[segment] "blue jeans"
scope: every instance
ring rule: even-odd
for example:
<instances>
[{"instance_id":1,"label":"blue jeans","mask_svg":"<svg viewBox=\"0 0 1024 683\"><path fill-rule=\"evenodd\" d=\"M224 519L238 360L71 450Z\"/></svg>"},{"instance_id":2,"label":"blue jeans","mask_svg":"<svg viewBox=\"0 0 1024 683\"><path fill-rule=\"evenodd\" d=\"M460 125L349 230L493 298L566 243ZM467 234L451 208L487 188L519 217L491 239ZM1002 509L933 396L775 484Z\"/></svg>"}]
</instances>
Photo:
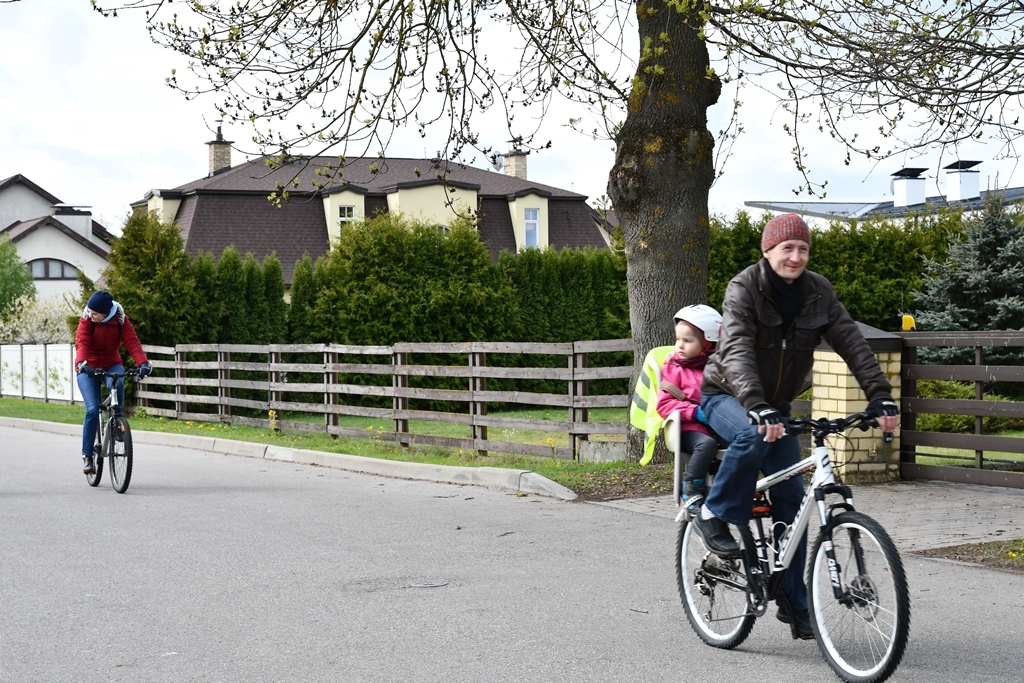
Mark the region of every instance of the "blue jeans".
<instances>
[{"instance_id":1,"label":"blue jeans","mask_svg":"<svg viewBox=\"0 0 1024 683\"><path fill-rule=\"evenodd\" d=\"M99 418L101 399L100 378L96 378L83 373L77 373L77 382L85 404L85 415L83 427L82 456L92 455L99 423ZM120 405L124 406L124 390L123 379L117 379L117 386ZM105 370L116 373L123 373L125 368L121 365L114 365ZM109 391L112 387L115 378L103 377Z\"/></svg>"},{"instance_id":2,"label":"blue jeans","mask_svg":"<svg viewBox=\"0 0 1024 683\"><path fill-rule=\"evenodd\" d=\"M710 427L730 444L724 456L705 502L709 510L719 518L738 526L746 526L752 517L752 501L759 473L772 473L790 466L801 459L801 451L797 436L786 436L772 443L765 442L755 426L750 424L748 413L735 397L728 395L705 395L702 401L702 408ZM804 496L803 479L797 477L775 485L770 491L773 520L792 524ZM794 610L807 609L806 588L802 579L806 566L806 534L800 539L792 564L784 576L781 587Z\"/></svg>"}]
</instances>

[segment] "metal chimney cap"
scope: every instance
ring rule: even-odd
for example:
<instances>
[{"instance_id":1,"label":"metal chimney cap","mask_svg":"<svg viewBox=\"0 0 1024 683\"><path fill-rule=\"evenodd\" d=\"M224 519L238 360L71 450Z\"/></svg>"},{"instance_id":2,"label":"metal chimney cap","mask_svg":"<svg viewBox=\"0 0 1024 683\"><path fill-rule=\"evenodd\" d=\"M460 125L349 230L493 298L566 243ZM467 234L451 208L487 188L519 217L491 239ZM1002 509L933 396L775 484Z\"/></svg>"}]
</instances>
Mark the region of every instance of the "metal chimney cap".
<instances>
[{"instance_id":1,"label":"metal chimney cap","mask_svg":"<svg viewBox=\"0 0 1024 683\"><path fill-rule=\"evenodd\" d=\"M980 164L980 161L965 161L959 160L942 168L946 170L961 170L961 171L970 169Z\"/></svg>"},{"instance_id":2,"label":"metal chimney cap","mask_svg":"<svg viewBox=\"0 0 1024 683\"><path fill-rule=\"evenodd\" d=\"M905 168L892 174L892 177L908 179L918 179L921 173L927 171L927 168Z\"/></svg>"}]
</instances>

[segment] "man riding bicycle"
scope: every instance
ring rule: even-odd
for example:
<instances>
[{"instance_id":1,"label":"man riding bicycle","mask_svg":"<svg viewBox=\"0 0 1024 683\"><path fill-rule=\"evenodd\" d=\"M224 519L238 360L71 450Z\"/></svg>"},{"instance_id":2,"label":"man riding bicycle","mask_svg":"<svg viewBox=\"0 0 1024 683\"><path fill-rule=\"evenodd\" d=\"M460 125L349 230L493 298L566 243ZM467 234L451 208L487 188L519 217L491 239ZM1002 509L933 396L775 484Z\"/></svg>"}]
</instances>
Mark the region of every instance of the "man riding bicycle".
<instances>
[{"instance_id":1,"label":"man riding bicycle","mask_svg":"<svg viewBox=\"0 0 1024 683\"><path fill-rule=\"evenodd\" d=\"M100 393L99 380L91 376L90 370L105 370L112 373L124 373L124 368L119 348L124 345L139 369L139 377L143 378L151 373L151 366L136 333L123 308L107 291L96 291L89 299L77 326L75 348L75 365L77 372L77 382L85 404L82 447L83 473L95 474L93 448L99 423ZM116 383L119 398L122 405L124 396L123 380L119 378ZM115 380L111 377L105 377L108 390L113 391Z\"/></svg>"},{"instance_id":2,"label":"man riding bicycle","mask_svg":"<svg viewBox=\"0 0 1024 683\"><path fill-rule=\"evenodd\" d=\"M740 549L727 524L746 526L751 519L752 500L759 472L777 472L795 463L802 457L798 438L786 435L784 422L813 365L813 353L822 338L846 360L868 398L868 409L877 416L880 428L889 433L899 425L898 407L891 397L892 387L852 317L838 300L828 279L806 269L811 243L811 232L803 219L793 213L774 217L764 228L761 247L764 258L735 276L728 284L723 305L723 324L718 347L705 368L702 387L702 409L710 427L730 443L706 500L693 522L708 548L720 556L738 556ZM794 638L813 639L802 572L806 563L806 541L804 537L783 580L782 591L787 600L779 600L778 620L790 624ZM773 520L792 524L804 495L802 481L796 477L771 488Z\"/></svg>"}]
</instances>

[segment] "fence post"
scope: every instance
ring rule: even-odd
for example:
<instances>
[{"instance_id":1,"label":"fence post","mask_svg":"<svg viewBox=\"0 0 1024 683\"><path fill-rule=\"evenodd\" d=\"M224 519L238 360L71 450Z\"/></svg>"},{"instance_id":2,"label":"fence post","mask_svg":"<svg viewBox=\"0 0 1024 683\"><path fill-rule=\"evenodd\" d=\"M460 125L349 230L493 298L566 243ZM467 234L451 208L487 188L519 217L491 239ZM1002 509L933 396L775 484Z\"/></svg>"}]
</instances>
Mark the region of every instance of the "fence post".
<instances>
[{"instance_id":1,"label":"fence post","mask_svg":"<svg viewBox=\"0 0 1024 683\"><path fill-rule=\"evenodd\" d=\"M49 400L49 344L43 344L43 402L48 404Z\"/></svg>"},{"instance_id":2,"label":"fence post","mask_svg":"<svg viewBox=\"0 0 1024 683\"><path fill-rule=\"evenodd\" d=\"M337 393L330 390L331 386L338 384L338 374L334 368L338 362L338 352L330 350L329 345L323 354L324 368L324 383L325 387L324 396L324 403L325 407L339 405L339 398ZM324 422L326 431L335 439L339 435L330 433L330 427L337 427L339 424L339 417L338 413L325 410L324 415Z\"/></svg>"},{"instance_id":3,"label":"fence post","mask_svg":"<svg viewBox=\"0 0 1024 683\"><path fill-rule=\"evenodd\" d=\"M476 369L486 366L486 353L475 351L476 344L472 344L468 359L470 371L469 386L470 397L469 408L471 419L471 437L474 441L479 440L488 440L488 426L477 424L476 418L487 414L487 401L477 401L475 396L476 392L482 392L486 390L486 378L477 375ZM487 450L478 449L477 454L482 457L488 454Z\"/></svg>"},{"instance_id":4,"label":"fence post","mask_svg":"<svg viewBox=\"0 0 1024 683\"><path fill-rule=\"evenodd\" d=\"M393 395L394 429L396 433L409 433L409 421L407 417L400 417L398 413L409 411L409 400L407 396L399 395L399 390L408 387L408 375L397 371L399 367L408 365L408 354L404 352L393 351L392 356L393 371L392 376ZM400 442L404 447L409 447L409 442Z\"/></svg>"},{"instance_id":5,"label":"fence post","mask_svg":"<svg viewBox=\"0 0 1024 683\"><path fill-rule=\"evenodd\" d=\"M187 406L187 400L179 400L185 398L187 394L187 389L183 380L187 377L187 371L185 366L186 360L186 352L180 351L175 346L175 395L176 393L175 407L176 419L179 419L186 410Z\"/></svg>"},{"instance_id":6,"label":"fence post","mask_svg":"<svg viewBox=\"0 0 1024 683\"><path fill-rule=\"evenodd\" d=\"M282 378L282 374L279 369L274 369L282 363L282 353L271 344L268 348L268 417L271 429L278 431L280 430L274 426L281 421L282 417L278 409L280 403L283 395L279 389L275 389L275 385L280 385Z\"/></svg>"},{"instance_id":7,"label":"fence post","mask_svg":"<svg viewBox=\"0 0 1024 683\"><path fill-rule=\"evenodd\" d=\"M980 450L975 450L975 465L977 469L984 469L984 451ZM983 382L979 380L975 382L975 399L979 401L983 400ZM983 347L975 346L975 365L979 366L983 365ZM975 415L975 435L981 435L983 431L983 419L981 415Z\"/></svg>"},{"instance_id":8,"label":"fence post","mask_svg":"<svg viewBox=\"0 0 1024 683\"><path fill-rule=\"evenodd\" d=\"M231 359L231 351L222 351L219 345L217 352L218 362L218 412L221 422L231 423L231 407L225 400L231 398L231 388L224 383L231 378L231 374L230 370L227 366Z\"/></svg>"},{"instance_id":9,"label":"fence post","mask_svg":"<svg viewBox=\"0 0 1024 683\"><path fill-rule=\"evenodd\" d=\"M574 343L573 353L570 359L570 370L572 377L570 381L570 397L572 405L570 412L570 441L574 460L579 460L579 452L582 441L586 441L590 438L587 433L579 434L575 432L575 424L579 422L589 422L589 410L585 407L577 407L578 399L587 396L589 389L587 380L576 380L576 369L587 369L589 361L588 354L576 352Z\"/></svg>"},{"instance_id":10,"label":"fence post","mask_svg":"<svg viewBox=\"0 0 1024 683\"><path fill-rule=\"evenodd\" d=\"M916 379L907 377L903 369L917 364L917 354L916 347L908 344L904 339L901 352L901 402L901 430L910 431L916 431L916 413L906 410L907 399L917 398L918 394L916 386ZM900 463L914 464L916 460L916 446L907 444L906 440L901 440L900 457Z\"/></svg>"}]
</instances>

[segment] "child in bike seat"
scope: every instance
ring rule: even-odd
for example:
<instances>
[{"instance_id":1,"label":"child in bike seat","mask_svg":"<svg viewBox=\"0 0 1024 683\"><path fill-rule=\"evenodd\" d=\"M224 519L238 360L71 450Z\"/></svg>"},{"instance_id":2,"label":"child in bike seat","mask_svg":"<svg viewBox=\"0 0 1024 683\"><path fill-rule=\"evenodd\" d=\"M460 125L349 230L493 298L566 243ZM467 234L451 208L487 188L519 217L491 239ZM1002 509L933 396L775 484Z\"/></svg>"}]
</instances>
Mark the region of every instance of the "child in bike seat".
<instances>
[{"instance_id":1,"label":"child in bike seat","mask_svg":"<svg viewBox=\"0 0 1024 683\"><path fill-rule=\"evenodd\" d=\"M719 447L718 441L706 425L700 405L703 370L718 341L722 317L715 309L705 305L692 305L680 309L674 316L676 340L676 350L666 357L662 369L656 410L665 419L674 411L679 411L681 419L680 430L680 450L690 456L682 485L682 505L685 517L690 518L700 505L706 492L706 479Z\"/></svg>"},{"instance_id":2,"label":"child in bike seat","mask_svg":"<svg viewBox=\"0 0 1024 683\"><path fill-rule=\"evenodd\" d=\"M99 379L89 374L93 370L104 370L116 373L125 372L119 348L124 345L139 368L139 378L146 377L151 371L151 367L133 326L119 303L115 301L109 292L97 291L91 295L78 323L75 345L75 366L77 373L77 381L85 406L82 449L83 472L90 474L95 472L93 448L99 423L100 395ZM109 390L117 386L120 401L123 406L123 383L107 376L106 381Z\"/></svg>"}]
</instances>

